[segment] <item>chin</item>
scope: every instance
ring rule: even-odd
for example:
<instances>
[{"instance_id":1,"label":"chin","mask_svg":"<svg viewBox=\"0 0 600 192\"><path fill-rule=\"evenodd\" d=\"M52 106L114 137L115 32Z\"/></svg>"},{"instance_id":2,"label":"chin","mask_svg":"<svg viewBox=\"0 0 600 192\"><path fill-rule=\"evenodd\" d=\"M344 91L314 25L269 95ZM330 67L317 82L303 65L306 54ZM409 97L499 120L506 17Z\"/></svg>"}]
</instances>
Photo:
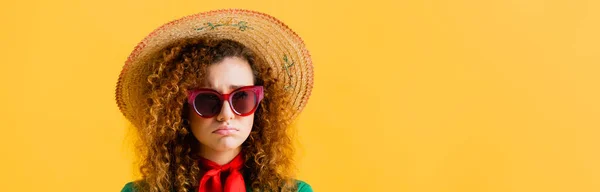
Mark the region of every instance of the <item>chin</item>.
<instances>
[{"instance_id":1,"label":"chin","mask_svg":"<svg viewBox=\"0 0 600 192\"><path fill-rule=\"evenodd\" d=\"M227 151L234 150L242 146L240 142L231 142L233 143L226 142L222 142L224 143L219 143L214 146L213 150L218 151L224 152Z\"/></svg>"}]
</instances>

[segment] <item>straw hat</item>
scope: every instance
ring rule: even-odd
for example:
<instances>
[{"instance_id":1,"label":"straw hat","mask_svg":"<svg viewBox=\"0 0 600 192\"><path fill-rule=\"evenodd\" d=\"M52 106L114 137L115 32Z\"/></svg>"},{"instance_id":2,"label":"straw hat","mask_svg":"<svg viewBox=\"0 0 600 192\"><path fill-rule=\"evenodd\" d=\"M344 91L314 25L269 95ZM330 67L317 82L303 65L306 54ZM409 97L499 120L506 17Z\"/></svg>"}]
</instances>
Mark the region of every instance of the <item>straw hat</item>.
<instances>
[{"instance_id":1,"label":"straw hat","mask_svg":"<svg viewBox=\"0 0 600 192\"><path fill-rule=\"evenodd\" d=\"M138 128L142 125L141 118L146 112L142 110L146 101L143 93L146 88L146 79L152 70L149 63L154 56L172 42L182 38L211 37L234 40L241 43L252 50L271 67L279 79L283 80L282 86L285 86L290 101L286 108L293 110L290 120L294 119L304 107L310 95L313 84L313 67L309 53L300 37L283 23L277 19L264 13L254 11L237 9L222 9L190 15L163 25L152 32L137 45L127 59L119 77L116 88L116 101L120 110L128 120Z\"/></svg>"}]
</instances>

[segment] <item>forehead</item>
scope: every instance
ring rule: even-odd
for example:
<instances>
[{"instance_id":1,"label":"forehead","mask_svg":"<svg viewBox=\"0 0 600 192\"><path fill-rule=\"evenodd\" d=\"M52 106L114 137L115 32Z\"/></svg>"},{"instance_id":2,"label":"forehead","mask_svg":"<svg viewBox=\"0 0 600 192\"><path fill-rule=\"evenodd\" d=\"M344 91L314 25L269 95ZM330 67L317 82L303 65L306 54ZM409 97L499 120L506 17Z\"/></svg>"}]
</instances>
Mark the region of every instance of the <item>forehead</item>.
<instances>
[{"instance_id":1,"label":"forehead","mask_svg":"<svg viewBox=\"0 0 600 192\"><path fill-rule=\"evenodd\" d=\"M220 62L209 65L207 69L207 73L206 80L203 87L214 89L220 92L228 92L238 87L252 85L254 85L254 78L251 67L247 61L243 59L236 57L229 57L224 59Z\"/></svg>"}]
</instances>

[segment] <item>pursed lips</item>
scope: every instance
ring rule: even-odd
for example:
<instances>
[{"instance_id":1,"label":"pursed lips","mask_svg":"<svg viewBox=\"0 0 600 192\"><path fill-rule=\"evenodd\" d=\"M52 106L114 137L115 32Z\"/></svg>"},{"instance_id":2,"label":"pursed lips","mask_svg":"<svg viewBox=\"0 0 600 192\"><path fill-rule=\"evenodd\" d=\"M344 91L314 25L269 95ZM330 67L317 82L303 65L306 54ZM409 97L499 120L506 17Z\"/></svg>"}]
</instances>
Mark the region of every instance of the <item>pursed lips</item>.
<instances>
[{"instance_id":1,"label":"pursed lips","mask_svg":"<svg viewBox=\"0 0 600 192\"><path fill-rule=\"evenodd\" d=\"M234 127L228 126L220 126L214 131L213 132L213 133L221 135L226 135L231 134L235 132L240 131Z\"/></svg>"}]
</instances>

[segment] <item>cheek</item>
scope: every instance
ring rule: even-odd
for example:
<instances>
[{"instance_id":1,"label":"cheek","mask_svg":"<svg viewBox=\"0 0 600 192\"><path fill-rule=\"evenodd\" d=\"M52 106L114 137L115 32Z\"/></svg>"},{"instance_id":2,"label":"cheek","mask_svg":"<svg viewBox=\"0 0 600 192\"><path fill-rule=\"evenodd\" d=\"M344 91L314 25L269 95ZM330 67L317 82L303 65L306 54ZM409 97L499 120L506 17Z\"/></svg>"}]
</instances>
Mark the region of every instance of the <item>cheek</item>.
<instances>
[{"instance_id":1,"label":"cheek","mask_svg":"<svg viewBox=\"0 0 600 192\"><path fill-rule=\"evenodd\" d=\"M208 131L212 123L212 118L204 118L200 117L192 110L190 110L188 114L188 118L191 128L191 130L195 136L202 133Z\"/></svg>"},{"instance_id":2,"label":"cheek","mask_svg":"<svg viewBox=\"0 0 600 192\"><path fill-rule=\"evenodd\" d=\"M247 130L247 132L250 132L253 126L254 118L254 114L251 115L243 117L240 117L240 126L245 130Z\"/></svg>"}]
</instances>

